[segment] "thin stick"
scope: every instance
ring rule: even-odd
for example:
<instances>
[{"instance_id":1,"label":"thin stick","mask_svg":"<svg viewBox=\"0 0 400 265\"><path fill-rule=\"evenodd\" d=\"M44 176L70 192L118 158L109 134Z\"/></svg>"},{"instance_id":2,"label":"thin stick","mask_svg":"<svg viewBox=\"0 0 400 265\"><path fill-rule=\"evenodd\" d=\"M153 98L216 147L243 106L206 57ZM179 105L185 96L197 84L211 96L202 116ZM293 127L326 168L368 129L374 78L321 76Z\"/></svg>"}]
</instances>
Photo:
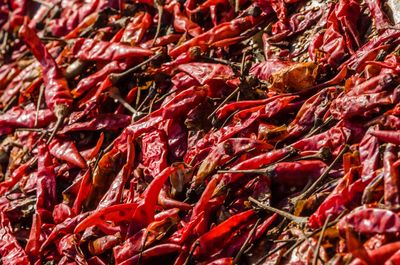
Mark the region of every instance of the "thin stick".
<instances>
[{"instance_id":1,"label":"thin stick","mask_svg":"<svg viewBox=\"0 0 400 265\"><path fill-rule=\"evenodd\" d=\"M135 66L123 72L119 73L114 73L109 75L109 77L112 83L114 84L118 82L121 79L133 73L140 68L153 60L157 59L158 58L163 54L161 53L156 53L156 54L152 56Z\"/></svg>"},{"instance_id":2,"label":"thin stick","mask_svg":"<svg viewBox=\"0 0 400 265\"><path fill-rule=\"evenodd\" d=\"M275 208L268 205L262 203L252 197L249 197L249 201L253 202L254 203L258 206L264 209L278 214L286 218L299 224L307 223L308 222L308 218L304 217L299 217L281 210Z\"/></svg>"},{"instance_id":3,"label":"thin stick","mask_svg":"<svg viewBox=\"0 0 400 265\"><path fill-rule=\"evenodd\" d=\"M158 37L160 33L161 27L162 18L163 14L163 7L161 3L157 0L155 0L155 4L157 5L158 17L157 27L155 35L151 46L154 46Z\"/></svg>"},{"instance_id":4,"label":"thin stick","mask_svg":"<svg viewBox=\"0 0 400 265\"><path fill-rule=\"evenodd\" d=\"M38 125L38 116L40 108L40 106L42 101L44 90L44 85L41 85L40 88L39 93L38 100L36 108L36 112L35 121L34 127L37 127Z\"/></svg>"},{"instance_id":5,"label":"thin stick","mask_svg":"<svg viewBox=\"0 0 400 265\"><path fill-rule=\"evenodd\" d=\"M235 256L233 264L238 264L238 260L239 261L241 256L244 252L248 244L255 233L258 226L261 220L262 219L258 219L254 225L252 229L246 239L236 256Z\"/></svg>"},{"instance_id":6,"label":"thin stick","mask_svg":"<svg viewBox=\"0 0 400 265\"><path fill-rule=\"evenodd\" d=\"M285 247L291 243L290 241L283 243L282 245L278 246L272 250L267 253L258 260L254 265L261 265L265 259L272 255L281 249Z\"/></svg>"},{"instance_id":7,"label":"thin stick","mask_svg":"<svg viewBox=\"0 0 400 265\"><path fill-rule=\"evenodd\" d=\"M49 8L50 8L53 6L48 3L42 0L33 0L33 2L35 2L45 6Z\"/></svg>"},{"instance_id":8,"label":"thin stick","mask_svg":"<svg viewBox=\"0 0 400 265\"><path fill-rule=\"evenodd\" d=\"M239 86L229 95L222 101L224 102L221 102L218 106L208 117L208 119L211 119L214 114L227 102L237 94L240 90L240 86Z\"/></svg>"},{"instance_id":9,"label":"thin stick","mask_svg":"<svg viewBox=\"0 0 400 265\"><path fill-rule=\"evenodd\" d=\"M295 204L299 201L309 197L312 193L313 194L315 189L319 186L321 182L325 180L329 173L332 169L333 167L339 160L348 149L350 147L347 145L345 145L341 151L331 164L325 170L319 178L315 181L313 183L308 189L298 196L292 199L293 204Z\"/></svg>"},{"instance_id":10,"label":"thin stick","mask_svg":"<svg viewBox=\"0 0 400 265\"><path fill-rule=\"evenodd\" d=\"M132 113L132 114L137 115L140 113L132 107L128 102L119 95L117 93L109 92L105 93L112 98L116 100L120 103L128 110Z\"/></svg>"},{"instance_id":11,"label":"thin stick","mask_svg":"<svg viewBox=\"0 0 400 265\"><path fill-rule=\"evenodd\" d=\"M317 245L315 250L314 253L313 265L317 265L317 263L319 255L319 250L321 246L322 240L324 236L325 231L329 222L331 215L328 215L328 216L322 228L322 229Z\"/></svg>"}]
</instances>

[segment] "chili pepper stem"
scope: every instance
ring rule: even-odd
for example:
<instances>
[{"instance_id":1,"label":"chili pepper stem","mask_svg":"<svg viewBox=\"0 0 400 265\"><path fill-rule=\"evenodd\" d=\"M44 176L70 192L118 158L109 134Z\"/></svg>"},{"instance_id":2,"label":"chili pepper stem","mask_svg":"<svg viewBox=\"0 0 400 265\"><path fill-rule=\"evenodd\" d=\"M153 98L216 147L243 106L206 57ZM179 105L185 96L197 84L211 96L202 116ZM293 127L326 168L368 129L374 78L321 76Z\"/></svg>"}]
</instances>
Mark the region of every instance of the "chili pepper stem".
<instances>
[{"instance_id":1,"label":"chili pepper stem","mask_svg":"<svg viewBox=\"0 0 400 265\"><path fill-rule=\"evenodd\" d=\"M255 233L258 226L261 220L262 219L258 219L254 225L248 236L237 254L234 259L234 264L240 264L238 263L248 244Z\"/></svg>"},{"instance_id":2,"label":"chili pepper stem","mask_svg":"<svg viewBox=\"0 0 400 265\"><path fill-rule=\"evenodd\" d=\"M68 108L66 105L60 104L62 105L56 105L55 108L54 112L57 119L56 123L53 128L51 132L51 134L46 143L49 144L55 136L59 129L62 125L66 116L69 113Z\"/></svg>"},{"instance_id":3,"label":"chili pepper stem","mask_svg":"<svg viewBox=\"0 0 400 265\"><path fill-rule=\"evenodd\" d=\"M240 86L238 86L235 90L222 101L218 106L208 117L209 121L218 110L219 109L227 102L235 96L240 90Z\"/></svg>"},{"instance_id":4,"label":"chili pepper stem","mask_svg":"<svg viewBox=\"0 0 400 265\"><path fill-rule=\"evenodd\" d=\"M115 84L120 80L128 76L136 71L143 66L152 61L158 58L162 55L162 52L159 52L145 60L137 65L123 72L119 73L114 73L109 75L110 81L114 84Z\"/></svg>"},{"instance_id":5,"label":"chili pepper stem","mask_svg":"<svg viewBox=\"0 0 400 265\"><path fill-rule=\"evenodd\" d=\"M163 0L155 0L154 2L157 8L158 16L157 26L155 35L153 39L151 47L152 46L154 46L159 35L161 30L161 26L163 14L163 6L161 2Z\"/></svg>"},{"instance_id":6,"label":"chili pepper stem","mask_svg":"<svg viewBox=\"0 0 400 265\"><path fill-rule=\"evenodd\" d=\"M33 2L35 2L45 6L49 8L51 8L51 5L48 3L44 1L40 0L33 0Z\"/></svg>"},{"instance_id":7,"label":"chili pepper stem","mask_svg":"<svg viewBox=\"0 0 400 265\"><path fill-rule=\"evenodd\" d=\"M308 219L309 218L303 217L299 217L281 210L275 208L268 205L262 203L252 197L249 197L249 201L253 202L254 203L258 206L268 211L270 211L278 214L296 223L301 224L307 223Z\"/></svg>"},{"instance_id":8,"label":"chili pepper stem","mask_svg":"<svg viewBox=\"0 0 400 265\"><path fill-rule=\"evenodd\" d=\"M188 256L185 261L186 262L182 265L186 265L190 264L190 262L192 258L194 252L200 244L199 241L196 241L190 251Z\"/></svg>"},{"instance_id":9,"label":"chili pepper stem","mask_svg":"<svg viewBox=\"0 0 400 265\"><path fill-rule=\"evenodd\" d=\"M115 93L113 92L109 91L105 94L116 100L120 103L128 110L132 113L134 117L143 115L144 114L136 110L117 93Z\"/></svg>"},{"instance_id":10,"label":"chili pepper stem","mask_svg":"<svg viewBox=\"0 0 400 265\"><path fill-rule=\"evenodd\" d=\"M296 197L291 200L294 206L295 205L299 202L299 201L309 197L312 194L322 181L324 181L333 167L341 158L345 152L349 149L349 145L345 145L341 151L331 164L327 167L320 177L315 181L314 181L312 185L308 187L306 191L302 192L299 196Z\"/></svg>"},{"instance_id":11,"label":"chili pepper stem","mask_svg":"<svg viewBox=\"0 0 400 265\"><path fill-rule=\"evenodd\" d=\"M37 127L38 123L38 119L40 107L43 97L44 91L44 85L41 85L40 87L38 99L37 103L36 110L35 122L34 127Z\"/></svg>"},{"instance_id":12,"label":"chili pepper stem","mask_svg":"<svg viewBox=\"0 0 400 265\"><path fill-rule=\"evenodd\" d=\"M319 237L317 245L315 249L314 254L313 265L317 265L317 263L319 256L319 250L321 246L325 231L329 222L331 215L328 215L327 219L326 219L321 231L320 237Z\"/></svg>"},{"instance_id":13,"label":"chili pepper stem","mask_svg":"<svg viewBox=\"0 0 400 265\"><path fill-rule=\"evenodd\" d=\"M268 174L268 170L266 169L250 169L246 170L219 170L216 172L220 174L227 173L235 173L252 174Z\"/></svg>"}]
</instances>

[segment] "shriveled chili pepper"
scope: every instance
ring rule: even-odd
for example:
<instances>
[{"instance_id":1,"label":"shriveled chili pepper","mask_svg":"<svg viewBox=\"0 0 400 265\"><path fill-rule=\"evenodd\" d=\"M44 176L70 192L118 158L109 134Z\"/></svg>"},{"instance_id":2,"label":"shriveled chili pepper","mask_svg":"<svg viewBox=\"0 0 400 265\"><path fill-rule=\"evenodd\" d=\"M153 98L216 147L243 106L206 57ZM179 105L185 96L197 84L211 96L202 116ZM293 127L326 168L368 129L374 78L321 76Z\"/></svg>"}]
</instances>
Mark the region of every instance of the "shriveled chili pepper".
<instances>
[{"instance_id":1,"label":"shriveled chili pepper","mask_svg":"<svg viewBox=\"0 0 400 265\"><path fill-rule=\"evenodd\" d=\"M87 167L86 162L80 154L77 149L74 143L74 142L71 141L67 139L61 139L57 137L51 141L49 145L50 153L55 157L59 159L70 163L75 166L82 168L86 168Z\"/></svg>"},{"instance_id":2,"label":"shriveled chili pepper","mask_svg":"<svg viewBox=\"0 0 400 265\"><path fill-rule=\"evenodd\" d=\"M153 51L139 47L135 47L120 43L114 43L103 41L98 41L91 39L79 38L74 41L74 45L72 49L73 56L81 60L86 61L123 61L130 58L141 57L145 57L153 55Z\"/></svg>"},{"instance_id":3,"label":"shriveled chili pepper","mask_svg":"<svg viewBox=\"0 0 400 265\"><path fill-rule=\"evenodd\" d=\"M199 246L194 252L194 256L199 257L203 257L209 253L213 253L217 249L222 248L224 241L232 234L232 230L236 228L236 229L243 225L245 221L255 213L252 209L247 211L234 215L228 219L224 222L218 225L200 237L199 236L198 242Z\"/></svg>"},{"instance_id":4,"label":"shriveled chili pepper","mask_svg":"<svg viewBox=\"0 0 400 265\"><path fill-rule=\"evenodd\" d=\"M26 20L21 28L19 33L30 50L39 62L42 69L42 76L45 87L44 93L44 97L47 105L57 118L57 123L53 129L53 136L63 121L72 103L72 97L67 82L57 64L39 38L35 32L27 25L28 21Z\"/></svg>"},{"instance_id":5,"label":"shriveled chili pepper","mask_svg":"<svg viewBox=\"0 0 400 265\"><path fill-rule=\"evenodd\" d=\"M341 220L338 224L339 230L342 231L346 229L352 229L352 230L362 234L375 233L388 234L393 233L397 233L400 228L400 219L398 215L392 211L383 209L362 207L361 209L356 209L351 213Z\"/></svg>"},{"instance_id":6,"label":"shriveled chili pepper","mask_svg":"<svg viewBox=\"0 0 400 265\"><path fill-rule=\"evenodd\" d=\"M153 181L149 185L146 190L143 194L143 199L141 203L140 202L132 216L132 220L131 226L133 231L138 231L143 227L147 225L154 220L154 215L156 206L158 199L159 193L163 186L169 175L173 173L176 169L171 167L167 167L158 175L154 177Z\"/></svg>"},{"instance_id":7,"label":"shriveled chili pepper","mask_svg":"<svg viewBox=\"0 0 400 265\"><path fill-rule=\"evenodd\" d=\"M399 191L400 187L398 169L393 164L397 158L397 149L393 144L388 144L385 150L383 159L384 163L383 174L384 172L384 200L385 204L392 207L400 203Z\"/></svg>"},{"instance_id":8,"label":"shriveled chili pepper","mask_svg":"<svg viewBox=\"0 0 400 265\"><path fill-rule=\"evenodd\" d=\"M15 237L12 232L11 224L6 215L2 212L0 215L0 236L2 239L0 245L0 252L2 257L1 260L3 264L29 264L29 259L23 248L20 245L20 244Z\"/></svg>"},{"instance_id":9,"label":"shriveled chili pepper","mask_svg":"<svg viewBox=\"0 0 400 265\"><path fill-rule=\"evenodd\" d=\"M191 47L195 46L199 46L204 52L209 46L218 41L237 36L245 30L249 29L253 27L258 24L262 17L245 16L247 17L238 18L230 22L226 22L218 25L208 31L203 33L180 45L173 49L169 52L170 56L175 57L182 53L186 51Z\"/></svg>"}]
</instances>

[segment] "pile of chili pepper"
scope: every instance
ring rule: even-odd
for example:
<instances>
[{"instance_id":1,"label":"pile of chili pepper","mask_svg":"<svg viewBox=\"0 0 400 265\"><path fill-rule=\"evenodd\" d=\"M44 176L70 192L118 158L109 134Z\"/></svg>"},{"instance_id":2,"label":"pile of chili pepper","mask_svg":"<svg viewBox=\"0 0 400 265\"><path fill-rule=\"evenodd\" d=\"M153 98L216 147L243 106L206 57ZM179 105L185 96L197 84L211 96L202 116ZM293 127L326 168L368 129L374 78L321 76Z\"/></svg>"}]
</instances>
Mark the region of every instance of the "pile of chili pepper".
<instances>
[{"instance_id":1,"label":"pile of chili pepper","mask_svg":"<svg viewBox=\"0 0 400 265\"><path fill-rule=\"evenodd\" d=\"M275 264L400 264L400 4L395 0L130 0L4 0L0 5L0 264L30 264L172 264L176 265Z\"/></svg>"}]
</instances>

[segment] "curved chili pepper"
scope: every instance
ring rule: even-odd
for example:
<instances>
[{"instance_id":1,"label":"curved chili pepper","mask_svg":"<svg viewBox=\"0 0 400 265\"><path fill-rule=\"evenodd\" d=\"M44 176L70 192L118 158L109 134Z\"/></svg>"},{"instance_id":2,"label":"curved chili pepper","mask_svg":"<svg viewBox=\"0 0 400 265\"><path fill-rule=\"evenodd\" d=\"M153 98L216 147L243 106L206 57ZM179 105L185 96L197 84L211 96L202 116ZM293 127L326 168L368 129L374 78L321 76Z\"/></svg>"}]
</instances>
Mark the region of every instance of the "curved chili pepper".
<instances>
[{"instance_id":1,"label":"curved chili pepper","mask_svg":"<svg viewBox=\"0 0 400 265\"><path fill-rule=\"evenodd\" d=\"M24 175L26 175L32 163L33 159L32 159L27 162L21 165L13 171L10 177L6 180L0 183L0 194L4 194L22 179Z\"/></svg>"},{"instance_id":2,"label":"curved chili pepper","mask_svg":"<svg viewBox=\"0 0 400 265\"><path fill-rule=\"evenodd\" d=\"M167 179L172 173L176 171L176 169L172 167L167 167L158 175L154 177L153 181L148 186L143 194L143 199L141 203L137 207L132 216L132 223L131 223L133 231L137 231L146 226L154 220L154 215L159 194L164 184Z\"/></svg>"},{"instance_id":3,"label":"curved chili pepper","mask_svg":"<svg viewBox=\"0 0 400 265\"><path fill-rule=\"evenodd\" d=\"M85 92L89 91L95 87L97 87L108 75L112 73L116 73L124 71L127 67L127 64L124 62L112 61L93 74L81 79L77 85L77 87L71 91L71 93L75 98L80 96L84 94Z\"/></svg>"},{"instance_id":4,"label":"curved chili pepper","mask_svg":"<svg viewBox=\"0 0 400 265\"><path fill-rule=\"evenodd\" d=\"M45 89L44 94L47 105L54 114L58 117L56 108L60 108L60 106L70 107L72 103L72 98L68 87L68 83L63 76L62 72L59 68L54 60L48 51L34 31L27 24L27 19L24 24L21 28L19 33L23 39L30 50L39 62L42 68L43 80L46 88Z\"/></svg>"},{"instance_id":5,"label":"curved chili pepper","mask_svg":"<svg viewBox=\"0 0 400 265\"><path fill-rule=\"evenodd\" d=\"M195 23L185 16L183 12L181 11L179 2L177 1L172 1L165 7L164 7L167 11L173 14L174 18L174 23L173 21L174 28L176 32L187 33L192 36L195 37L203 33L203 31L200 26Z\"/></svg>"},{"instance_id":6,"label":"curved chili pepper","mask_svg":"<svg viewBox=\"0 0 400 265\"><path fill-rule=\"evenodd\" d=\"M141 42L145 34L151 25L152 23L152 17L149 13L145 12L139 12L126 26L125 28L122 36L120 42L124 42L129 43L132 45L136 45Z\"/></svg>"},{"instance_id":7,"label":"curved chili pepper","mask_svg":"<svg viewBox=\"0 0 400 265\"><path fill-rule=\"evenodd\" d=\"M218 225L200 237L199 237L198 241L199 247L195 250L193 255L196 257L205 257L214 252L215 250L223 248L224 242L229 236L231 236L234 229L238 229L241 226L254 214L254 210L249 210L244 212L234 215L222 223Z\"/></svg>"},{"instance_id":8,"label":"curved chili pepper","mask_svg":"<svg viewBox=\"0 0 400 265\"><path fill-rule=\"evenodd\" d=\"M133 220L132 215L136 210L139 204L135 203L128 204L120 204L114 205L104 208L99 209L88 215L84 218L80 219L74 228L74 233L78 233L84 230L89 227L101 224L106 224L106 221L111 221L115 223L126 222Z\"/></svg>"}]
</instances>

